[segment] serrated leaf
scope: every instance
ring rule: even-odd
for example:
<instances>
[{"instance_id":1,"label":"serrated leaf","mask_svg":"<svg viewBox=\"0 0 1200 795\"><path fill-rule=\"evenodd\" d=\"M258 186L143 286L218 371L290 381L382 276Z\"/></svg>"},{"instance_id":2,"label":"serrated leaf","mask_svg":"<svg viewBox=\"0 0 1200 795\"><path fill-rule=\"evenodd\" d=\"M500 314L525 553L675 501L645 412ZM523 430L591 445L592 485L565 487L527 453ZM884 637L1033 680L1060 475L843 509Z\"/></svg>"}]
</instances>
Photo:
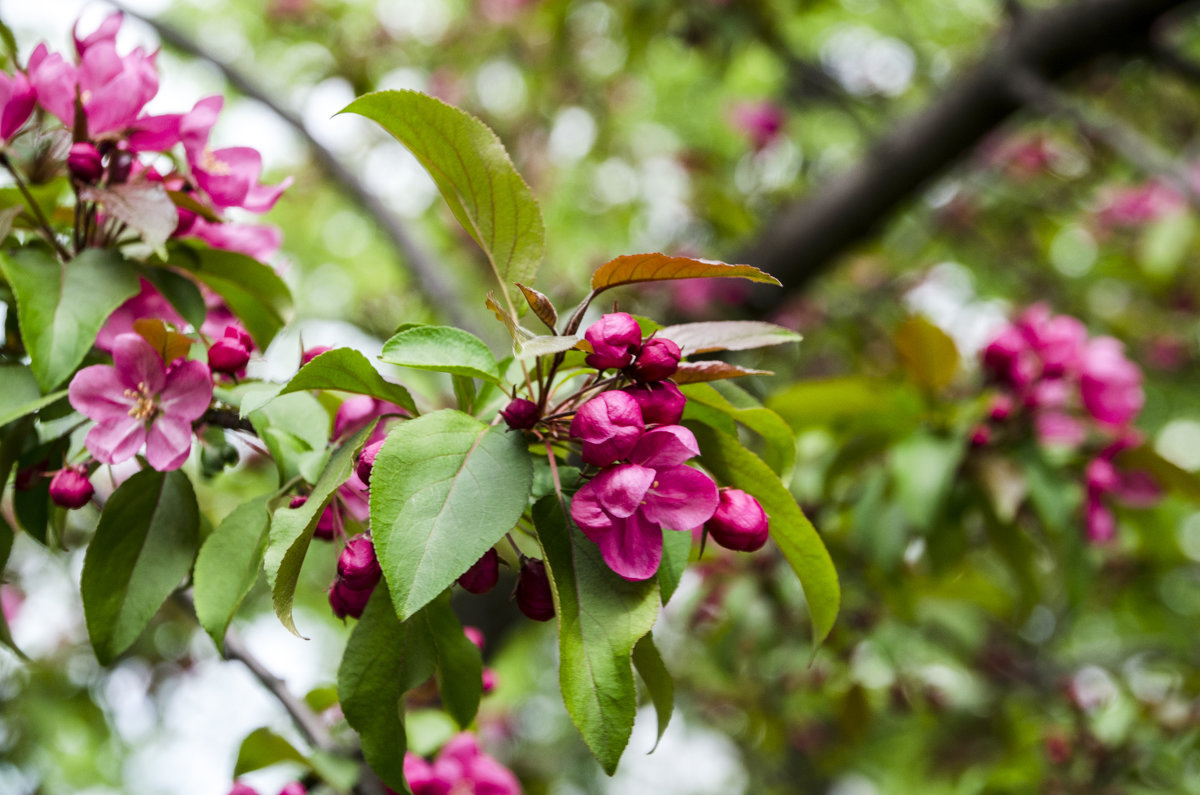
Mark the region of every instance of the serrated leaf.
<instances>
[{"instance_id":1,"label":"serrated leaf","mask_svg":"<svg viewBox=\"0 0 1200 795\"><path fill-rule=\"evenodd\" d=\"M321 474L304 504L296 508L283 507L276 510L271 519L264 564L268 582L272 590L276 615L288 630L301 637L295 626L292 615L294 595L301 568L313 536L313 532L323 510L334 497L337 489L350 478L358 455L377 424L373 421L352 437L335 452Z\"/></svg>"},{"instance_id":2,"label":"serrated leaf","mask_svg":"<svg viewBox=\"0 0 1200 795\"><path fill-rule=\"evenodd\" d=\"M552 333L556 333L556 327L558 319L557 311L548 297L536 290L517 282L516 286L524 296L528 304L535 314L548 328Z\"/></svg>"},{"instance_id":3,"label":"serrated leaf","mask_svg":"<svg viewBox=\"0 0 1200 795\"><path fill-rule=\"evenodd\" d=\"M685 257L675 257L659 253L648 253L620 256L599 267L592 276L591 284L594 294L613 287L632 283L706 277L729 278L741 278L756 282L782 286L776 278L752 266L728 264L723 262Z\"/></svg>"},{"instance_id":4,"label":"serrated leaf","mask_svg":"<svg viewBox=\"0 0 1200 795\"><path fill-rule=\"evenodd\" d=\"M578 335L568 335L556 336L547 335L534 337L522 343L516 351L518 359L526 359L546 355L554 354L577 348L582 338Z\"/></svg>"},{"instance_id":5,"label":"serrated leaf","mask_svg":"<svg viewBox=\"0 0 1200 795\"><path fill-rule=\"evenodd\" d=\"M498 137L480 120L437 99L416 91L379 91L358 98L342 111L359 114L377 122L410 150L430 174L453 214L487 255L498 284L505 287L510 308L519 300L512 282L532 282L544 255L544 226L540 210L528 186L515 169Z\"/></svg>"},{"instance_id":6,"label":"serrated leaf","mask_svg":"<svg viewBox=\"0 0 1200 795\"><path fill-rule=\"evenodd\" d=\"M436 651L438 689L445 708L463 730L474 720L482 694L482 658L479 648L466 636L460 623L451 606L449 589L428 604L413 620L423 620L430 639Z\"/></svg>"},{"instance_id":7,"label":"serrated leaf","mask_svg":"<svg viewBox=\"0 0 1200 795\"><path fill-rule=\"evenodd\" d=\"M242 322L260 350L265 350L278 331L284 326L292 306L290 291L273 269L253 258L236 252L192 246L176 245L171 248L169 264L194 274L198 280L216 292Z\"/></svg>"},{"instance_id":8,"label":"serrated leaf","mask_svg":"<svg viewBox=\"0 0 1200 795\"><path fill-rule=\"evenodd\" d=\"M363 354L351 348L339 348L322 353L303 366L296 375L279 390L279 395L308 390L334 390L366 395L398 405L415 415L418 409L406 387L386 381Z\"/></svg>"},{"instance_id":9,"label":"serrated leaf","mask_svg":"<svg viewBox=\"0 0 1200 795\"><path fill-rule=\"evenodd\" d=\"M526 506L532 483L532 463L523 437L500 426L490 426L457 410L442 410L403 423L392 429L376 458L372 474L371 523L377 554L399 618L407 619L445 590L515 525Z\"/></svg>"},{"instance_id":10,"label":"serrated leaf","mask_svg":"<svg viewBox=\"0 0 1200 795\"><path fill-rule=\"evenodd\" d=\"M86 553L81 582L84 612L89 635L98 660L106 666L135 641L160 607L190 571L199 543L199 511L190 480L181 471L159 472L147 468L131 476L110 496Z\"/></svg>"},{"instance_id":11,"label":"serrated leaf","mask_svg":"<svg viewBox=\"0 0 1200 795\"><path fill-rule=\"evenodd\" d=\"M296 762L308 766L307 758L287 740L270 729L265 727L254 730L245 738L240 745L233 775L237 777L281 762Z\"/></svg>"},{"instance_id":12,"label":"serrated leaf","mask_svg":"<svg viewBox=\"0 0 1200 795\"><path fill-rule=\"evenodd\" d=\"M131 181L104 187L86 186L80 187L80 198L85 201L98 202L103 206L106 216L116 219L135 231L149 247L160 251L174 232L179 220L175 204L161 182Z\"/></svg>"},{"instance_id":13,"label":"serrated leaf","mask_svg":"<svg viewBox=\"0 0 1200 795\"><path fill-rule=\"evenodd\" d=\"M47 395L42 395L35 376L29 366L18 364L2 364L0 368L0 383L3 387L0 391L0 428L16 419L31 414L63 397L68 393L64 389Z\"/></svg>"},{"instance_id":14,"label":"serrated leaf","mask_svg":"<svg viewBox=\"0 0 1200 795\"><path fill-rule=\"evenodd\" d=\"M385 582L379 582L347 643L338 672L338 692L342 710L350 726L359 732L364 760L387 786L399 792L408 792L403 763L407 744L403 716L404 709L403 696L409 690L423 683L434 674L436 655L433 645L421 623L416 621L400 622L393 610Z\"/></svg>"},{"instance_id":15,"label":"serrated leaf","mask_svg":"<svg viewBox=\"0 0 1200 795\"><path fill-rule=\"evenodd\" d=\"M604 562L596 545L585 537L565 516L566 508L554 496L543 498L534 506L533 517L553 586L559 631L560 684L567 710L590 751L609 775L614 772L631 735L637 705L631 658L635 643L651 630L659 610L658 584L654 578L640 582L627 581L615 574Z\"/></svg>"},{"instance_id":16,"label":"serrated leaf","mask_svg":"<svg viewBox=\"0 0 1200 795\"><path fill-rule=\"evenodd\" d=\"M959 356L955 343L944 331L922 316L913 316L902 322L896 330L894 340L898 352L912 380L929 390L940 390L952 380L958 368Z\"/></svg>"},{"instance_id":17,"label":"serrated leaf","mask_svg":"<svg viewBox=\"0 0 1200 795\"><path fill-rule=\"evenodd\" d=\"M680 348L684 356L722 350L746 350L801 341L802 336L793 330L770 323L758 321L712 321L673 325L659 329L654 336L674 341Z\"/></svg>"},{"instance_id":18,"label":"serrated leaf","mask_svg":"<svg viewBox=\"0 0 1200 795\"><path fill-rule=\"evenodd\" d=\"M271 516L268 510L269 495L264 495L242 504L223 519L201 546L194 569L194 600L197 620L223 653L225 634L234 615L255 582L263 562Z\"/></svg>"},{"instance_id":19,"label":"serrated leaf","mask_svg":"<svg viewBox=\"0 0 1200 795\"><path fill-rule=\"evenodd\" d=\"M494 357L484 342L468 332L453 327L439 326L420 326L397 333L384 344L381 359L388 363L417 369L441 372L483 379L496 384L500 384L500 374Z\"/></svg>"},{"instance_id":20,"label":"serrated leaf","mask_svg":"<svg viewBox=\"0 0 1200 795\"><path fill-rule=\"evenodd\" d=\"M823 541L792 496L767 465L733 437L704 424L689 421L684 424L695 434L702 453L699 461L721 482L746 491L758 500L769 517L770 534L799 578L808 604L813 626L813 641L819 645L832 629L839 609L840 595L837 573Z\"/></svg>"},{"instance_id":21,"label":"serrated leaf","mask_svg":"<svg viewBox=\"0 0 1200 795\"><path fill-rule=\"evenodd\" d=\"M632 659L635 668L645 684L655 709L657 720L657 735L655 744L650 753L656 749L664 734L672 715L674 702L674 688L673 681L650 634L646 634L638 641L633 650Z\"/></svg>"},{"instance_id":22,"label":"serrated leaf","mask_svg":"<svg viewBox=\"0 0 1200 795\"><path fill-rule=\"evenodd\" d=\"M111 312L140 290L135 269L115 251L106 249L87 249L68 264L62 264L50 253L42 249L29 247L13 253L0 253L0 266L17 299L20 330L31 360L32 370L42 391L48 392L63 383L74 371L91 348L101 327Z\"/></svg>"},{"instance_id":23,"label":"serrated leaf","mask_svg":"<svg viewBox=\"0 0 1200 795\"><path fill-rule=\"evenodd\" d=\"M680 385L713 381L752 375L774 375L773 371L753 369L716 360L709 360L697 362L680 362L678 370L670 379Z\"/></svg>"}]
</instances>

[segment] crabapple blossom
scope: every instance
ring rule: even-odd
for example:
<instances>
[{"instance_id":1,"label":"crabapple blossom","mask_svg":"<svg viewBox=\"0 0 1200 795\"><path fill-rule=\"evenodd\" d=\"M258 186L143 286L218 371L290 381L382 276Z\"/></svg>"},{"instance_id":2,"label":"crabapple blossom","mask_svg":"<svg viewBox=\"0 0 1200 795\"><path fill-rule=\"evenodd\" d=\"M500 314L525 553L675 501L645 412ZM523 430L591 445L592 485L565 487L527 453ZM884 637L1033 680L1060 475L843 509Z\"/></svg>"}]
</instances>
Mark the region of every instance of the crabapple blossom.
<instances>
[{"instance_id":1,"label":"crabapple blossom","mask_svg":"<svg viewBox=\"0 0 1200 795\"><path fill-rule=\"evenodd\" d=\"M532 401L521 398L515 398L501 411L501 415L509 428L516 430L530 429L535 426L539 418L539 409L537 404Z\"/></svg>"},{"instance_id":2,"label":"crabapple blossom","mask_svg":"<svg viewBox=\"0 0 1200 795\"><path fill-rule=\"evenodd\" d=\"M337 569L339 578L352 588L359 590L373 588L378 582L382 575L371 538L366 534L356 536L348 541L338 558Z\"/></svg>"},{"instance_id":3,"label":"crabapple blossom","mask_svg":"<svg viewBox=\"0 0 1200 795\"><path fill-rule=\"evenodd\" d=\"M584 358L587 365L602 371L606 369L621 369L629 365L640 348L642 339L641 331L635 319L627 313L617 312L604 315L587 329L584 334L593 351Z\"/></svg>"},{"instance_id":4,"label":"crabapple blossom","mask_svg":"<svg viewBox=\"0 0 1200 795\"><path fill-rule=\"evenodd\" d=\"M631 370L636 379L646 382L658 382L670 377L677 371L682 352L677 344L668 339L655 337L646 341L635 358Z\"/></svg>"},{"instance_id":5,"label":"crabapple blossom","mask_svg":"<svg viewBox=\"0 0 1200 795\"><path fill-rule=\"evenodd\" d=\"M369 484L371 474L375 460L379 452L383 445L383 440L379 440L366 445L361 452L358 457L355 471L359 479L364 483Z\"/></svg>"},{"instance_id":6,"label":"crabapple blossom","mask_svg":"<svg viewBox=\"0 0 1200 795\"><path fill-rule=\"evenodd\" d=\"M68 152L67 161L68 171L75 180L85 184L94 184L99 182L104 172L104 167L102 157L98 149L89 142L84 141L73 144Z\"/></svg>"},{"instance_id":7,"label":"crabapple blossom","mask_svg":"<svg viewBox=\"0 0 1200 795\"><path fill-rule=\"evenodd\" d=\"M740 551L755 551L764 546L768 538L768 519L758 500L741 489L724 488L719 491L719 503L711 518L704 525L709 535L717 544L728 549Z\"/></svg>"},{"instance_id":8,"label":"crabapple blossom","mask_svg":"<svg viewBox=\"0 0 1200 795\"><path fill-rule=\"evenodd\" d=\"M537 621L547 621L553 618L555 614L550 582L543 561L526 557L522 562L515 597L518 607L525 616Z\"/></svg>"},{"instance_id":9,"label":"crabapple blossom","mask_svg":"<svg viewBox=\"0 0 1200 795\"><path fill-rule=\"evenodd\" d=\"M570 436L582 441L582 457L585 462L598 466L606 466L627 457L643 433L645 427L638 402L628 393L621 391L607 391L584 403L577 411L570 425Z\"/></svg>"},{"instance_id":10,"label":"crabapple blossom","mask_svg":"<svg viewBox=\"0 0 1200 795\"><path fill-rule=\"evenodd\" d=\"M669 381L659 381L657 382L636 384L626 387L622 391L632 396L638 404L641 411L643 420L646 426L679 424L686 404L686 398L675 384Z\"/></svg>"},{"instance_id":11,"label":"crabapple blossom","mask_svg":"<svg viewBox=\"0 0 1200 795\"><path fill-rule=\"evenodd\" d=\"M1083 357L1080 388L1083 405L1098 422L1113 426L1125 425L1133 419L1141 409L1144 399L1141 370L1124 356L1122 343L1110 337L1099 337L1089 343Z\"/></svg>"},{"instance_id":12,"label":"crabapple blossom","mask_svg":"<svg viewBox=\"0 0 1200 795\"><path fill-rule=\"evenodd\" d=\"M0 141L7 141L21 128L31 115L36 103L36 93L28 78L24 73L17 71L12 76L0 72Z\"/></svg>"},{"instance_id":13,"label":"crabapple blossom","mask_svg":"<svg viewBox=\"0 0 1200 795\"><path fill-rule=\"evenodd\" d=\"M253 340L243 329L235 325L228 325L225 330L223 337L215 341L208 351L208 358L210 369L214 372L226 374L236 374L243 373L246 366L249 361L251 352L255 348Z\"/></svg>"},{"instance_id":14,"label":"crabapple blossom","mask_svg":"<svg viewBox=\"0 0 1200 795\"><path fill-rule=\"evenodd\" d=\"M448 795L459 792L480 795L520 795L521 787L514 774L493 758L480 750L473 734L463 732L450 739L441 750L432 764L410 752L406 754L403 765L405 778L413 795Z\"/></svg>"},{"instance_id":15,"label":"crabapple blossom","mask_svg":"<svg viewBox=\"0 0 1200 795\"><path fill-rule=\"evenodd\" d=\"M49 487L49 495L54 504L69 509L78 509L89 503L95 491L88 478L86 470L83 466L61 468L52 478Z\"/></svg>"},{"instance_id":16,"label":"crabapple blossom","mask_svg":"<svg viewBox=\"0 0 1200 795\"><path fill-rule=\"evenodd\" d=\"M477 594L487 593L497 584L499 576L499 555L494 547L489 550L461 576L457 580L458 584L470 593Z\"/></svg>"}]
</instances>

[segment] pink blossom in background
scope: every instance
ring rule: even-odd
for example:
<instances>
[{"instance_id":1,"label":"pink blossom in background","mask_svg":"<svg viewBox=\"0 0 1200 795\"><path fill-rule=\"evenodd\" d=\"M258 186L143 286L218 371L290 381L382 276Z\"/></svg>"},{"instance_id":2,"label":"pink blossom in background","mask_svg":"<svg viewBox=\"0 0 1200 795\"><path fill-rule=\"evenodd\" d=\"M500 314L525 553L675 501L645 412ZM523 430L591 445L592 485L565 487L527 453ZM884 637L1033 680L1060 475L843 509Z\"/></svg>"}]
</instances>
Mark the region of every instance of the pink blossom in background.
<instances>
[{"instance_id":1,"label":"pink blossom in background","mask_svg":"<svg viewBox=\"0 0 1200 795\"><path fill-rule=\"evenodd\" d=\"M715 310L719 313L721 307L735 305L745 300L749 293L748 286L732 280L723 280L698 278L694 279L673 280L662 284L661 288L668 292L672 308L683 316L690 317L708 317L714 315ZM721 285L717 282L728 282Z\"/></svg>"},{"instance_id":2,"label":"pink blossom in background","mask_svg":"<svg viewBox=\"0 0 1200 795\"><path fill-rule=\"evenodd\" d=\"M1186 206L1186 200L1179 190L1161 180L1155 179L1136 186L1113 188L1106 191L1102 208L1096 214L1097 221L1105 228L1141 226L1173 213L1182 211Z\"/></svg>"},{"instance_id":3,"label":"pink blossom in background","mask_svg":"<svg viewBox=\"0 0 1200 795\"><path fill-rule=\"evenodd\" d=\"M15 586L7 584L0 584L0 609L6 622L11 624L16 618L21 606L24 601L24 596L20 590Z\"/></svg>"},{"instance_id":4,"label":"pink blossom in background","mask_svg":"<svg viewBox=\"0 0 1200 795\"><path fill-rule=\"evenodd\" d=\"M388 415L408 416L407 410L395 404L365 395L353 395L342 402L335 416L332 438L339 439L350 435L365 427L371 420ZM386 435L386 422L379 422L366 444L370 444L382 440ZM359 481L360 485L365 489L366 485Z\"/></svg>"},{"instance_id":5,"label":"pink blossom in background","mask_svg":"<svg viewBox=\"0 0 1200 795\"><path fill-rule=\"evenodd\" d=\"M748 137L756 150L764 149L780 137L787 117L780 105L765 100L757 102L746 102L736 105L731 114L731 123L735 128Z\"/></svg>"},{"instance_id":6,"label":"pink blossom in background","mask_svg":"<svg viewBox=\"0 0 1200 795\"><path fill-rule=\"evenodd\" d=\"M1102 337L1091 340L1083 357L1080 385L1083 405L1098 422L1112 426L1122 426L1133 420L1140 410L1144 401L1141 370L1124 356L1124 345L1112 337Z\"/></svg>"},{"instance_id":7,"label":"pink blossom in background","mask_svg":"<svg viewBox=\"0 0 1200 795\"><path fill-rule=\"evenodd\" d=\"M1025 134L1017 134L993 136L981 146L986 162L992 166L1004 169L1009 177L1018 180L1027 180L1050 169L1056 157L1054 148L1049 138L1040 132Z\"/></svg>"},{"instance_id":8,"label":"pink blossom in background","mask_svg":"<svg viewBox=\"0 0 1200 795\"><path fill-rule=\"evenodd\" d=\"M184 361L168 368L153 347L138 334L123 334L116 337L112 349L114 364L89 366L76 373L69 386L69 401L74 408L97 423L88 433L84 444L100 463L113 464L132 458L145 444L147 462L158 471L176 470L187 459L192 443L192 423L204 414L212 400L212 377L207 365L197 361Z\"/></svg>"},{"instance_id":9,"label":"pink blossom in background","mask_svg":"<svg viewBox=\"0 0 1200 795\"><path fill-rule=\"evenodd\" d=\"M261 262L266 262L278 251L282 244L282 231L277 227L270 225L229 222L214 223L194 215L186 232L176 233L180 236L198 238L213 248L235 252L251 257Z\"/></svg>"},{"instance_id":10,"label":"pink blossom in background","mask_svg":"<svg viewBox=\"0 0 1200 795\"><path fill-rule=\"evenodd\" d=\"M432 763L410 752L406 754L404 762L405 777L414 795L521 795L521 786L514 774L492 757L482 752L474 735L464 731L449 740Z\"/></svg>"},{"instance_id":11,"label":"pink blossom in background","mask_svg":"<svg viewBox=\"0 0 1200 795\"><path fill-rule=\"evenodd\" d=\"M1078 373L1081 367L1088 334L1086 327L1077 319L1068 315L1053 315L1045 304L1038 303L1029 307L1017 319L1014 326L1023 336L1041 361L1043 375L1054 377Z\"/></svg>"}]
</instances>

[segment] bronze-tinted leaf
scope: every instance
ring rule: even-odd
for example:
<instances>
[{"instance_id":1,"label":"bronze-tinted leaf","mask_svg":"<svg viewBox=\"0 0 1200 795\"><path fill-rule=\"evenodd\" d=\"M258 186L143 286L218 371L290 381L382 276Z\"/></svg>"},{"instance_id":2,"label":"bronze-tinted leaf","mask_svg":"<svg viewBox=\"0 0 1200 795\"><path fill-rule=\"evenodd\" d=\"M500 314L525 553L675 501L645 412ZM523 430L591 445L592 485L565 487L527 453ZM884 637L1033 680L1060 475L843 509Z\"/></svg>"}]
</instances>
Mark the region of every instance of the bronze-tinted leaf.
<instances>
[{"instance_id":1,"label":"bronze-tinted leaf","mask_svg":"<svg viewBox=\"0 0 1200 795\"><path fill-rule=\"evenodd\" d=\"M592 278L592 290L598 292L613 287L631 283L706 277L731 278L743 278L751 281L782 286L776 278L750 265L734 265L717 261L683 257L674 257L660 253L648 253L622 256L607 262L595 271Z\"/></svg>"},{"instance_id":2,"label":"bronze-tinted leaf","mask_svg":"<svg viewBox=\"0 0 1200 795\"><path fill-rule=\"evenodd\" d=\"M556 331L558 316L557 311L548 297L536 290L518 282L516 285L524 295L530 307L538 318L542 320L552 332Z\"/></svg>"},{"instance_id":3,"label":"bronze-tinted leaf","mask_svg":"<svg viewBox=\"0 0 1200 795\"><path fill-rule=\"evenodd\" d=\"M678 384L705 382L751 375L773 375L773 371L751 369L721 361L712 360L697 362L681 362L677 371L671 378Z\"/></svg>"}]
</instances>

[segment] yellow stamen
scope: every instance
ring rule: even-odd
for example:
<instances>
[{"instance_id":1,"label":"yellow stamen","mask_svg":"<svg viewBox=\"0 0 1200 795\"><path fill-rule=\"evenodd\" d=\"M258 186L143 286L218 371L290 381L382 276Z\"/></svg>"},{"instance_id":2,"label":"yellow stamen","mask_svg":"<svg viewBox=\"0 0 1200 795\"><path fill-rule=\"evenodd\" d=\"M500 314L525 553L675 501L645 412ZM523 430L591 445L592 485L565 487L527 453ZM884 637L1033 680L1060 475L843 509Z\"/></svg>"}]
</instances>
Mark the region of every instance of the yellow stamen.
<instances>
[{"instance_id":1,"label":"yellow stamen","mask_svg":"<svg viewBox=\"0 0 1200 795\"><path fill-rule=\"evenodd\" d=\"M228 175L233 171L228 163L218 159L209 148L206 147L201 156L201 164L204 170L213 175L220 176Z\"/></svg>"},{"instance_id":2,"label":"yellow stamen","mask_svg":"<svg viewBox=\"0 0 1200 795\"><path fill-rule=\"evenodd\" d=\"M151 420L160 412L155 398L149 394L144 382L139 382L136 389L124 389L124 396L135 401L128 412L128 416L141 420Z\"/></svg>"}]
</instances>

